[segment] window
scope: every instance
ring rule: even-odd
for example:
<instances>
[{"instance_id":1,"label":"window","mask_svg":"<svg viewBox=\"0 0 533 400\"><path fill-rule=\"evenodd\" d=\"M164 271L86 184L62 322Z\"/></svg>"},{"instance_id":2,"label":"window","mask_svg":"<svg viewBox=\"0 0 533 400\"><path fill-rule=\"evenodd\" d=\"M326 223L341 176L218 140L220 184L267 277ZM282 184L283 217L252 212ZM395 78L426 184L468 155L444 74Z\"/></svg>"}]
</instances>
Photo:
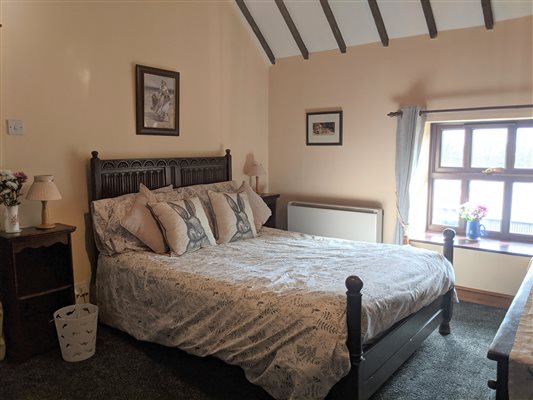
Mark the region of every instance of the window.
<instances>
[{"instance_id":1,"label":"window","mask_svg":"<svg viewBox=\"0 0 533 400\"><path fill-rule=\"evenodd\" d=\"M518 241L533 241L533 120L503 122L438 124L432 125L427 230L441 230L445 227L454 227L460 235L465 233L465 222L458 218L458 207L465 202L484 205L488 208L488 212L482 223L486 229L486 236L498 239Z\"/></svg>"}]
</instances>

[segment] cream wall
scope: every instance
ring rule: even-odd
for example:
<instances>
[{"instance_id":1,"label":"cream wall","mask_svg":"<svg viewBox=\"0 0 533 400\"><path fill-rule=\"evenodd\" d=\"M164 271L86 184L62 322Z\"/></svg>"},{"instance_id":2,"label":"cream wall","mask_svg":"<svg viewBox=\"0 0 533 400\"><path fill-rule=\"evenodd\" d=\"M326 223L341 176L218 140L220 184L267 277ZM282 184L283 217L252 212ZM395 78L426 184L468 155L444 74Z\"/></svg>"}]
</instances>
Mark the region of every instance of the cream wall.
<instances>
[{"instance_id":1,"label":"cream wall","mask_svg":"<svg viewBox=\"0 0 533 400\"><path fill-rule=\"evenodd\" d=\"M88 161L91 150L98 150L103 157L222 155L224 147L232 150L234 179L244 179L243 167L254 158L268 167L268 66L231 2L1 2L1 106L0 167L24 171L30 176L37 174L53 174L64 199L50 203L51 219L77 226L74 238L75 281L82 282L90 279L90 267L86 251L84 213L88 211L87 192ZM135 135L134 67L136 63L180 72L180 137ZM40 222L40 203L24 200L20 210L22 226L32 225ZM7 118L23 119L25 130L24 136L7 136L5 122Z\"/></svg>"},{"instance_id":2,"label":"cream wall","mask_svg":"<svg viewBox=\"0 0 533 400\"><path fill-rule=\"evenodd\" d=\"M279 222L286 225L286 203L291 200L315 200L347 204L379 206L384 209L384 242L392 242L395 220L395 180L394 173L396 120L385 115L390 111L395 111L402 105L418 104L427 109L471 107L477 106L533 103L533 17L527 17L497 23L493 31L488 31L483 27L441 32L436 40L430 40L427 35L390 41L390 47L385 48L379 43L349 48L345 55L336 50L312 54L308 62L297 56L280 60L270 71L269 124L270 190L282 194ZM343 110L343 146L305 146L306 112L339 109ZM481 282L459 274L458 284L503 293L513 293L525 270L521 263L512 282L503 279L506 273L504 266L485 271L475 252L465 265L473 275L487 275L487 281ZM469 118L483 118L489 114L448 115L450 119ZM501 115L514 118L515 112ZM526 114L532 116L530 109Z\"/></svg>"}]
</instances>

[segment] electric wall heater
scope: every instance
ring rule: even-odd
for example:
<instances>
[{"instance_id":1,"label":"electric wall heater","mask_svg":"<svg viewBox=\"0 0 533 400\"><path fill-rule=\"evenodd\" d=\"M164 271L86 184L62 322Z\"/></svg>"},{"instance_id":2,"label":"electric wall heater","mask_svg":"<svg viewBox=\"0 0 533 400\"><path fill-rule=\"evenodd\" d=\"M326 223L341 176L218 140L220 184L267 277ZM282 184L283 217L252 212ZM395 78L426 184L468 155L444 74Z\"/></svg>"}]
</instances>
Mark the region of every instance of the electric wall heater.
<instances>
[{"instance_id":1,"label":"electric wall heater","mask_svg":"<svg viewBox=\"0 0 533 400\"><path fill-rule=\"evenodd\" d=\"M345 206L299 202L288 202L288 230L293 231L321 236L377 243L382 243L382 233L383 209L361 208Z\"/></svg>"}]
</instances>

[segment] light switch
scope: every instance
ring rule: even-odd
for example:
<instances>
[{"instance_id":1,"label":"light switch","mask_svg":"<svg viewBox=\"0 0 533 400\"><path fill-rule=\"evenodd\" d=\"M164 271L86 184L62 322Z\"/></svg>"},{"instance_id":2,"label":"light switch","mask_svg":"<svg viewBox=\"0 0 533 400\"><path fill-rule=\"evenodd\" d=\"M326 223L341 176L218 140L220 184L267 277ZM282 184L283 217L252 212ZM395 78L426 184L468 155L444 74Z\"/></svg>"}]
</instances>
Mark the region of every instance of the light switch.
<instances>
[{"instance_id":1,"label":"light switch","mask_svg":"<svg viewBox=\"0 0 533 400\"><path fill-rule=\"evenodd\" d=\"M23 121L21 120L9 119L8 121L7 119L8 125L8 134L13 135L23 135L24 132L23 127Z\"/></svg>"}]
</instances>

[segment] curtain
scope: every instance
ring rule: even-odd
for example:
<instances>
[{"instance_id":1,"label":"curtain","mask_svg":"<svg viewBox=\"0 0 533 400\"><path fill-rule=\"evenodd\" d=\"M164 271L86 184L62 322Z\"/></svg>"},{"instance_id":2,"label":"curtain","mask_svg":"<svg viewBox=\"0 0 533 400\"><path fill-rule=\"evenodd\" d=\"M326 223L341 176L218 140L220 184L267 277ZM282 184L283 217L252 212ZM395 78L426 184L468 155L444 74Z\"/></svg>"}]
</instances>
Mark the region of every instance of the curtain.
<instances>
[{"instance_id":1,"label":"curtain","mask_svg":"<svg viewBox=\"0 0 533 400\"><path fill-rule=\"evenodd\" d=\"M420 107L417 106L401 107L402 115L398 117L396 137L396 162L395 166L396 174L396 198L397 218L394 242L397 244L402 244L404 233L407 235L407 231L409 218L409 207L410 203L409 192L411 179L416 169L422 143L425 117L419 115Z\"/></svg>"}]
</instances>

